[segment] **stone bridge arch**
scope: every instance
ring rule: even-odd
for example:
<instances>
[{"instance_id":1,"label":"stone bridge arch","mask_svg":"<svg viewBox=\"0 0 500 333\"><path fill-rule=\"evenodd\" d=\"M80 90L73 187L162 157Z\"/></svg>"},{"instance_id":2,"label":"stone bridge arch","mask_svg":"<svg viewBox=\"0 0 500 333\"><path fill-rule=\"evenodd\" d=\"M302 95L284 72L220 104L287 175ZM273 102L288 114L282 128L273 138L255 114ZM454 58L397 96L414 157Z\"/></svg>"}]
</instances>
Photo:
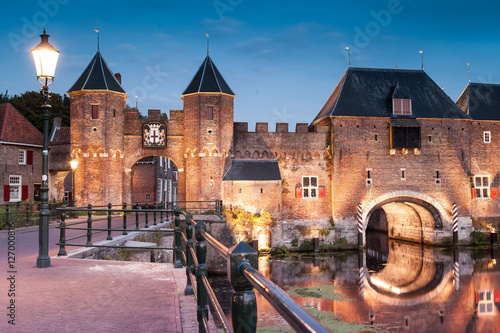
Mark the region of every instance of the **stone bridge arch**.
<instances>
[{"instance_id":1,"label":"stone bridge arch","mask_svg":"<svg viewBox=\"0 0 500 333\"><path fill-rule=\"evenodd\" d=\"M366 230L369 229L369 222L373 223L378 219L380 222L380 218L373 214L379 214L383 216L390 237L416 242L432 244L437 240L437 233L441 233L444 228L451 231L451 213L444 209L438 201L423 193L412 191L394 191L380 196L370 201L363 209L362 215L363 227L363 242L366 243Z\"/></svg>"}]
</instances>

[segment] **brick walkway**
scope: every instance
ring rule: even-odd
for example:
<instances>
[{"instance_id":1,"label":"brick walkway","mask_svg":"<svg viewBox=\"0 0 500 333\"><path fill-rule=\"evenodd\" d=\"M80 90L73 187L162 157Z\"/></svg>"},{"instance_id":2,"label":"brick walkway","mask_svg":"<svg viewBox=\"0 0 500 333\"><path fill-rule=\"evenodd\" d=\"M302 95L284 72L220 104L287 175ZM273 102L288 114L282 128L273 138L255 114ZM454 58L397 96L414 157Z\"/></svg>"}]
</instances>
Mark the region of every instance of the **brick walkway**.
<instances>
[{"instance_id":1,"label":"brick walkway","mask_svg":"<svg viewBox=\"0 0 500 333\"><path fill-rule=\"evenodd\" d=\"M16 293L15 297L16 315L15 326L8 325L7 308L9 300L6 296L9 287L6 278L1 278L0 289L2 295L0 332L198 332L196 316L196 302L194 296L184 296L183 291L185 287L186 277L184 269L173 269L171 264L105 261L51 258L52 267L43 269L35 268L36 256L16 263ZM210 328L215 329L212 319Z\"/></svg>"}]
</instances>

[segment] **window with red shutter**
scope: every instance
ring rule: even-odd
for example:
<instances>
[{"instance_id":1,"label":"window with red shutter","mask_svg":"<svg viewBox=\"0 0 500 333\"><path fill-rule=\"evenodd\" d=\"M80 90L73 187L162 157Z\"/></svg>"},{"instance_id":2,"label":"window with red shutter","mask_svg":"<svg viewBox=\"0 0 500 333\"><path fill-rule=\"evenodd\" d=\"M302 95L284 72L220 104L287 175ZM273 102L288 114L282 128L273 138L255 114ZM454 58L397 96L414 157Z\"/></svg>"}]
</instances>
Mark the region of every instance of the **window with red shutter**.
<instances>
[{"instance_id":1,"label":"window with red shutter","mask_svg":"<svg viewBox=\"0 0 500 333\"><path fill-rule=\"evenodd\" d=\"M28 165L32 165L33 163L33 152L32 150L28 150L27 153L27 163Z\"/></svg>"},{"instance_id":2,"label":"window with red shutter","mask_svg":"<svg viewBox=\"0 0 500 333\"><path fill-rule=\"evenodd\" d=\"M28 199L28 191L29 193L28 185L22 185L21 196L21 200L23 200L23 201Z\"/></svg>"},{"instance_id":3,"label":"window with red shutter","mask_svg":"<svg viewBox=\"0 0 500 333\"><path fill-rule=\"evenodd\" d=\"M4 200L5 202L9 202L10 200L10 186L8 185L4 185Z\"/></svg>"},{"instance_id":4,"label":"window with red shutter","mask_svg":"<svg viewBox=\"0 0 500 333\"><path fill-rule=\"evenodd\" d=\"M91 108L92 106L91 115L91 119L98 119L99 107L99 105L92 105Z\"/></svg>"}]
</instances>

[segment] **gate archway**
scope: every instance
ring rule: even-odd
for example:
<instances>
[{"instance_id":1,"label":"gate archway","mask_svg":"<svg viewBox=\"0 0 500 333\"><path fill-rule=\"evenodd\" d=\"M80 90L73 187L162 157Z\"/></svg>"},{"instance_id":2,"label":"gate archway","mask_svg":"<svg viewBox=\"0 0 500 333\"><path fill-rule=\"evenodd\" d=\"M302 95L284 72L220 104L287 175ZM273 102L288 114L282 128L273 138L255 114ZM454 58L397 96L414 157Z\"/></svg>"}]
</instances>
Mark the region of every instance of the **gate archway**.
<instances>
[{"instance_id":1,"label":"gate archway","mask_svg":"<svg viewBox=\"0 0 500 333\"><path fill-rule=\"evenodd\" d=\"M362 214L364 235L363 234L364 242L366 242L366 232L370 230L376 230L389 233L389 237L420 243L434 244L435 231L440 230L445 226L449 229L451 220L451 214L447 211L434 199L424 194L410 191L399 191L386 194L373 200L367 205Z\"/></svg>"}]
</instances>

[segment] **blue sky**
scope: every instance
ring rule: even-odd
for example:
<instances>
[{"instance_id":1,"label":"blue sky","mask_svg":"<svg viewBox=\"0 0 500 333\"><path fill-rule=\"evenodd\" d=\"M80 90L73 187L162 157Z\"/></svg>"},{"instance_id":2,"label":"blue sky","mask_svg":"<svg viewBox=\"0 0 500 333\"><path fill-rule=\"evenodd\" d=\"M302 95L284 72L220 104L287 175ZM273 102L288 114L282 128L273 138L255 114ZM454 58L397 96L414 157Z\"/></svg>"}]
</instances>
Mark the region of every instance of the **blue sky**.
<instances>
[{"instance_id":1,"label":"blue sky","mask_svg":"<svg viewBox=\"0 0 500 333\"><path fill-rule=\"evenodd\" d=\"M351 48L351 63L353 67L421 69L419 50L423 50L425 72L455 101L468 83L467 62L470 62L472 82L500 83L500 67L498 63L500 44L498 40L500 3L492 0L474 1L399 0L345 1L320 0L302 1L220 0L134 0L110 1L42 0L37 1L11 1L2 5L0 31L2 40L0 92L15 94L39 89L30 50L39 43L39 36L46 27L51 42L61 53L54 83L50 87L52 92L65 93L78 78L97 51L97 34L93 29L100 29L100 51L112 70L122 74L122 85L129 95L128 104L135 107L136 95L140 112L146 114L148 109L160 109L168 114L169 109L182 109L181 94L206 56L206 33L210 34L210 55L235 94L235 121L249 122L249 129L253 130L255 122L270 122L270 131L276 122L288 122L293 131L297 122L311 123L348 67L345 45Z\"/></svg>"}]
</instances>

